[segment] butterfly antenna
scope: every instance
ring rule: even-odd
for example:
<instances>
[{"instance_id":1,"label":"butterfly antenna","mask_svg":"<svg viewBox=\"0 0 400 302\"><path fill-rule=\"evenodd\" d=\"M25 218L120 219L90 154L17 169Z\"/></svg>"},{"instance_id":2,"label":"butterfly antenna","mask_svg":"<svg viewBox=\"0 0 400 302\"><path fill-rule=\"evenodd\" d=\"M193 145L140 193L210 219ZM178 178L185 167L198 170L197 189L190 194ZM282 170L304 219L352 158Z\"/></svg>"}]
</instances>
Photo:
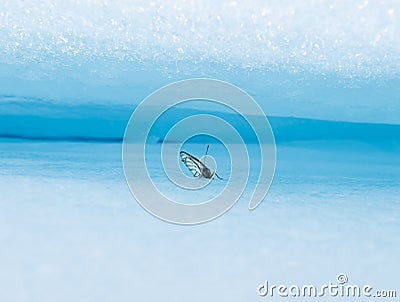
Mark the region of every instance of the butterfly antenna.
<instances>
[{"instance_id":1,"label":"butterfly antenna","mask_svg":"<svg viewBox=\"0 0 400 302\"><path fill-rule=\"evenodd\" d=\"M209 148L209 144L206 149L206 152L204 158L204 166L205 164L206 156L207 156Z\"/></svg>"}]
</instances>

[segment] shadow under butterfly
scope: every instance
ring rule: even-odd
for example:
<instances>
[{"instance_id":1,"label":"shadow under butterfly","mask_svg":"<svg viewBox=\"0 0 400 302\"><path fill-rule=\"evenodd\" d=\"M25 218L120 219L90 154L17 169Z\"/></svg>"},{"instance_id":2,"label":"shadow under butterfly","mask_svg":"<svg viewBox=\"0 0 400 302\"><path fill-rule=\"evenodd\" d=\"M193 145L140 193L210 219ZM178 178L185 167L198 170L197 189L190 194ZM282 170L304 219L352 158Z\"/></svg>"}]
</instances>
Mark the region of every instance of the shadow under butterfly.
<instances>
[{"instance_id":1,"label":"shadow under butterfly","mask_svg":"<svg viewBox=\"0 0 400 302\"><path fill-rule=\"evenodd\" d=\"M209 148L208 144L204 158L204 162L203 162L194 156L184 151L180 151L180 154L181 160L189 170L192 174L194 177L199 178L214 179L214 176L221 180L223 179L215 172L217 171L211 172L211 171L206 165L205 163Z\"/></svg>"}]
</instances>

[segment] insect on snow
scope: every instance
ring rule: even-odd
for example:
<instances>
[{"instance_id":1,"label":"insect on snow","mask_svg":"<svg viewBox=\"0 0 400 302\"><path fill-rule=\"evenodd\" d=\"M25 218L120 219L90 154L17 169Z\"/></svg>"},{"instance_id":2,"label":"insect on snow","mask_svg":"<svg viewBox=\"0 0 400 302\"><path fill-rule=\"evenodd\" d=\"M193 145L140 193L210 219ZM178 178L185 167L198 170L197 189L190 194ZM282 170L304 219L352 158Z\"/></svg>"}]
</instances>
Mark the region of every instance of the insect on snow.
<instances>
[{"instance_id":1,"label":"insect on snow","mask_svg":"<svg viewBox=\"0 0 400 302\"><path fill-rule=\"evenodd\" d=\"M222 180L222 178L215 172L211 172L211 171L205 164L206 157L209 149L209 145L208 144L204 158L204 162L200 161L199 159L192 155L184 151L180 151L180 156L182 161L193 175L194 177L201 178L213 179L215 175L217 178Z\"/></svg>"}]
</instances>

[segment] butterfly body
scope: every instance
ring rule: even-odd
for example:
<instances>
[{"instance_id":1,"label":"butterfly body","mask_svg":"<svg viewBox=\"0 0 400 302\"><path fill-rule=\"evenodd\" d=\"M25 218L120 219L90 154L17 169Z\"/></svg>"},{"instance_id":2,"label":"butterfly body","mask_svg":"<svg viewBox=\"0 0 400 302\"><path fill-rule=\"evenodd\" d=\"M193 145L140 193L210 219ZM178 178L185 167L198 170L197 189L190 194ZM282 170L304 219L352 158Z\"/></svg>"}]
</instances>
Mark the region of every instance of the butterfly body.
<instances>
[{"instance_id":1,"label":"butterfly body","mask_svg":"<svg viewBox=\"0 0 400 302\"><path fill-rule=\"evenodd\" d=\"M184 151L180 151L180 154L181 160L186 166L193 175L194 177L201 178L211 179L215 176L217 176L220 180L221 178L215 173L217 172L211 172L211 170L200 160L194 156Z\"/></svg>"}]
</instances>

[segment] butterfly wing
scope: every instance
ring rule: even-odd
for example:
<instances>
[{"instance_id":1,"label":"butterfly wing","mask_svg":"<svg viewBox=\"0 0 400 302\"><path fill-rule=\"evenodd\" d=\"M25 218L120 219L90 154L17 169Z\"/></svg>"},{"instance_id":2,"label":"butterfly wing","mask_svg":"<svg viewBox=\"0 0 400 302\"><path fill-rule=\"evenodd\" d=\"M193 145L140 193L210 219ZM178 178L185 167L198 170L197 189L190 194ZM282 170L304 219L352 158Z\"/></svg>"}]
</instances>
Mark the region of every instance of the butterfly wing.
<instances>
[{"instance_id":1,"label":"butterfly wing","mask_svg":"<svg viewBox=\"0 0 400 302\"><path fill-rule=\"evenodd\" d=\"M198 178L202 177L202 171L206 168L204 164L198 159L190 154L184 151L182 151L181 150L180 155L182 161L186 166L192 174L194 177L198 177Z\"/></svg>"}]
</instances>

